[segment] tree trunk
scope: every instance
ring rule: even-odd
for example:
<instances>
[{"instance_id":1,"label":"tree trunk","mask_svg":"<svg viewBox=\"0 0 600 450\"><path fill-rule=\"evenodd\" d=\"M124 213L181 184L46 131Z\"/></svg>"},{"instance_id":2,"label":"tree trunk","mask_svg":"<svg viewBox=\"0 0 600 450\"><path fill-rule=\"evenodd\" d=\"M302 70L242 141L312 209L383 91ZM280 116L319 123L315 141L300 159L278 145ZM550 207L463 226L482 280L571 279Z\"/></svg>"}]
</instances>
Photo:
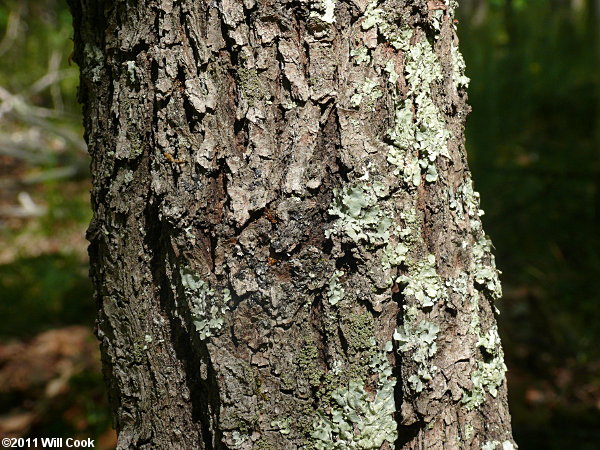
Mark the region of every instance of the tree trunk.
<instances>
[{"instance_id":1,"label":"tree trunk","mask_svg":"<svg viewBox=\"0 0 600 450\"><path fill-rule=\"evenodd\" d=\"M81 68L80 100L84 106L86 137L92 159L94 216L88 234L104 370L119 435L119 448L245 449L514 448L506 399L505 369L492 304L501 294L490 243L482 230L478 194L473 191L463 143L467 84L453 21L455 1L294 0L130 1L71 0L75 31L75 58Z\"/></svg>"}]
</instances>

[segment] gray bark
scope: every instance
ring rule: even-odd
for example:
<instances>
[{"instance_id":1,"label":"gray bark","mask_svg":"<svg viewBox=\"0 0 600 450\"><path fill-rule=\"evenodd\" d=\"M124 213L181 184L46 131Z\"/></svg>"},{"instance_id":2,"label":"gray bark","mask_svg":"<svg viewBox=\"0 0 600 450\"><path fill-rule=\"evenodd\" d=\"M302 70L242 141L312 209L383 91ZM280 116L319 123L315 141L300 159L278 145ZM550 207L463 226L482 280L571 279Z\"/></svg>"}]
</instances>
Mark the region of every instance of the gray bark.
<instances>
[{"instance_id":1,"label":"gray bark","mask_svg":"<svg viewBox=\"0 0 600 450\"><path fill-rule=\"evenodd\" d=\"M453 21L454 1L295 0L129 1L71 0L87 143L92 159L94 216L88 234L98 310L97 331L121 448L338 449L513 448L506 397L505 368L492 303L501 294L490 243L481 228L478 194L473 191L463 143L467 84Z\"/></svg>"}]
</instances>

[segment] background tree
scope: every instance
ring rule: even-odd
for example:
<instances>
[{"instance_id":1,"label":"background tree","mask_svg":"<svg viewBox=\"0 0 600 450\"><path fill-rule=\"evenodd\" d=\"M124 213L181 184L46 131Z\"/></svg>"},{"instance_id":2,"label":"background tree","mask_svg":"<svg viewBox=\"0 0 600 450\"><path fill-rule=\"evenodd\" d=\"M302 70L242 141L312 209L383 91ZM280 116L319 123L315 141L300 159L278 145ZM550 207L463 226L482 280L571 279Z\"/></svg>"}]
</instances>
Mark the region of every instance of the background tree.
<instances>
[{"instance_id":1,"label":"background tree","mask_svg":"<svg viewBox=\"0 0 600 450\"><path fill-rule=\"evenodd\" d=\"M101 341L105 373L120 435L119 447L248 448L337 448L424 447L513 448L506 402L505 369L491 302L501 295L490 244L481 227L479 201L467 170L463 142L466 79L453 24L454 3L433 2L262 2L198 2L71 2L75 23L75 59L81 67L81 98L92 166L94 218L89 230L91 263L99 311L97 334Z\"/></svg>"}]
</instances>

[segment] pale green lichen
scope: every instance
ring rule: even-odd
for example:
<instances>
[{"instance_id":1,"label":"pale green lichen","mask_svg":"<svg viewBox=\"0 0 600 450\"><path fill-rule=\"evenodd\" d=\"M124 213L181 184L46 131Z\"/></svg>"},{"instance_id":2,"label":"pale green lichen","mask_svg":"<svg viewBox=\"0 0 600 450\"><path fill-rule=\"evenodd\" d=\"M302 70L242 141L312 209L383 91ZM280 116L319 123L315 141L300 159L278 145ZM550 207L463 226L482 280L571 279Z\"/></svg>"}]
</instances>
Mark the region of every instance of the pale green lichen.
<instances>
[{"instance_id":1,"label":"pale green lichen","mask_svg":"<svg viewBox=\"0 0 600 450\"><path fill-rule=\"evenodd\" d=\"M231 439L234 446L238 447L244 444L250 437L248 434L242 433L237 430L236 430L232 432L232 434Z\"/></svg>"},{"instance_id":2,"label":"pale green lichen","mask_svg":"<svg viewBox=\"0 0 600 450\"><path fill-rule=\"evenodd\" d=\"M475 232L479 231L482 227L480 217L484 215L484 211L480 207L480 194L474 190L472 180L468 179L458 187L455 196L453 191L450 191L450 208L456 211L459 217L465 217L465 213L469 217L471 230Z\"/></svg>"},{"instance_id":3,"label":"pale green lichen","mask_svg":"<svg viewBox=\"0 0 600 450\"><path fill-rule=\"evenodd\" d=\"M358 65L360 65L364 63L369 63L370 61L370 57L368 53L368 49L365 47L359 47L359 48L351 50L350 52L350 56L354 59L354 63Z\"/></svg>"},{"instance_id":4,"label":"pale green lichen","mask_svg":"<svg viewBox=\"0 0 600 450\"><path fill-rule=\"evenodd\" d=\"M333 235L345 235L356 242L364 242L371 245L382 245L388 242L390 234L389 229L392 223L391 218L379 208L377 197L372 188L358 184L349 186L339 190L334 190L334 199L328 211L330 215L339 217L329 229L325 231L325 236L329 238Z\"/></svg>"},{"instance_id":5,"label":"pale green lichen","mask_svg":"<svg viewBox=\"0 0 600 450\"><path fill-rule=\"evenodd\" d=\"M194 327L202 340L212 336L222 328L224 321L224 315L227 310L227 303L231 297L229 289L224 289L220 295L205 281L200 278L197 274L189 269L185 268L180 270L181 281L186 297L189 301L190 310Z\"/></svg>"},{"instance_id":6,"label":"pale green lichen","mask_svg":"<svg viewBox=\"0 0 600 450\"><path fill-rule=\"evenodd\" d=\"M466 67L464 59L457 46L452 45L451 48L452 63L453 73L453 77L458 87L465 87L465 88L469 86L470 80L465 74L465 69Z\"/></svg>"},{"instance_id":7,"label":"pale green lichen","mask_svg":"<svg viewBox=\"0 0 600 450\"><path fill-rule=\"evenodd\" d=\"M461 300L463 300L469 296L469 291L468 287L469 283L469 277L466 272L462 272L455 278L450 278L446 280L445 285L449 288L460 297Z\"/></svg>"},{"instance_id":8,"label":"pale green lichen","mask_svg":"<svg viewBox=\"0 0 600 450\"><path fill-rule=\"evenodd\" d=\"M502 442L502 443L498 441L488 441L483 444L482 443L481 450L496 450L500 445L502 450L515 450L515 448L511 441L505 440L507 441Z\"/></svg>"},{"instance_id":9,"label":"pale green lichen","mask_svg":"<svg viewBox=\"0 0 600 450\"><path fill-rule=\"evenodd\" d=\"M431 381L433 376L437 370L436 366L431 366L430 361L437 351L436 339L439 332L439 328L436 324L423 320L416 323L411 316L417 314L413 312L413 314L407 314L405 318L405 324L397 328L394 334L394 339L399 343L399 351L405 354L412 355L412 359L417 363L417 373L409 377L408 381L412 389L416 392L421 392L425 387L424 383Z\"/></svg>"},{"instance_id":10,"label":"pale green lichen","mask_svg":"<svg viewBox=\"0 0 600 450\"><path fill-rule=\"evenodd\" d=\"M287 435L291 433L290 424L291 418L286 418L288 419L278 419L271 422L270 425L276 430L283 435Z\"/></svg>"},{"instance_id":11,"label":"pale green lichen","mask_svg":"<svg viewBox=\"0 0 600 450\"><path fill-rule=\"evenodd\" d=\"M126 63L127 67L127 71L131 82L134 83L136 79L136 66L135 61L127 61Z\"/></svg>"},{"instance_id":12,"label":"pale green lichen","mask_svg":"<svg viewBox=\"0 0 600 450\"><path fill-rule=\"evenodd\" d=\"M400 265L406 258L409 249L401 240L402 229L397 225L393 227L393 214L382 199L390 193L380 182L375 181L367 184L353 184L341 189L334 190L334 196L331 206L328 211L330 215L338 217L325 232L325 237L330 238L334 236L348 238L358 244L364 245L370 250L377 251L381 262L382 276L385 283L390 284L395 280L396 274L390 270ZM329 296L331 304L337 303L339 295ZM337 278L334 274L333 284L330 289L334 287Z\"/></svg>"},{"instance_id":13,"label":"pale green lichen","mask_svg":"<svg viewBox=\"0 0 600 450\"><path fill-rule=\"evenodd\" d=\"M473 189L473 183L471 179L467 179L463 184L461 184L458 190L461 196L464 201L466 208L466 212L470 218L475 218L480 217L485 213L480 208L480 196L478 192Z\"/></svg>"},{"instance_id":14,"label":"pale green lichen","mask_svg":"<svg viewBox=\"0 0 600 450\"><path fill-rule=\"evenodd\" d=\"M347 316L342 328L349 346L349 354L355 359L345 364L336 358L331 364L331 369L326 375L320 390L322 403L321 407L313 418L310 432L311 440L309 448L322 449L379 449L386 442L392 447L397 437L397 425L394 419L396 408L394 398L395 379L392 374L392 368L387 355L393 348L392 342L388 342L380 350L374 336L375 324L371 313L351 313Z\"/></svg>"},{"instance_id":15,"label":"pale green lichen","mask_svg":"<svg viewBox=\"0 0 600 450\"><path fill-rule=\"evenodd\" d=\"M375 101L383 96L381 89L379 89L379 82L375 80L370 79L366 79L364 83L357 88L355 95L354 93L350 99L350 102L353 107L358 107L362 103L364 98L368 98L366 102L367 106L373 108Z\"/></svg>"},{"instance_id":16,"label":"pale green lichen","mask_svg":"<svg viewBox=\"0 0 600 450\"><path fill-rule=\"evenodd\" d=\"M414 296L423 308L431 307L439 301L447 298L447 294L443 283L436 270L435 255L428 255L428 257L412 264L407 275L402 275L398 277L397 281L405 286L402 293L406 296Z\"/></svg>"},{"instance_id":17,"label":"pale green lichen","mask_svg":"<svg viewBox=\"0 0 600 450\"><path fill-rule=\"evenodd\" d=\"M327 297L331 305L336 305L339 301L343 299L345 294L345 290L339 281L340 277L344 275L344 272L339 270L335 270L332 276L329 281L328 286Z\"/></svg>"},{"instance_id":18,"label":"pale green lichen","mask_svg":"<svg viewBox=\"0 0 600 450\"><path fill-rule=\"evenodd\" d=\"M400 217L405 222L406 226L402 233L403 238L411 241L414 240L414 235L417 228L419 224L419 217L416 208L413 206L401 212Z\"/></svg>"},{"instance_id":19,"label":"pale green lichen","mask_svg":"<svg viewBox=\"0 0 600 450\"><path fill-rule=\"evenodd\" d=\"M366 31L376 27L379 34L395 48L404 51L404 75L408 89L404 94L396 84L401 74L396 73L395 59L388 60L383 69L388 75L390 83L396 88L392 92L394 104L394 124L388 132L388 162L395 167L394 174L402 176L405 183L418 186L423 176L426 182L432 183L438 180L437 162L440 157L449 157L448 144L451 135L443 115L434 102L432 90L443 81L442 67L432 45L423 34L403 24L397 11L387 11L375 1L368 5L363 16L362 29ZM410 225L399 231L392 228L384 228L396 246L400 242L404 247L392 247L389 241L383 243L382 261L383 267L404 264L408 267L407 273L397 278L398 283L404 284L403 295L416 298L418 308L430 308L442 300L447 300L449 291L461 298L471 298L472 315L471 330L477 337L477 346L485 357L477 363L471 378L474 388L464 394L463 400L469 409L479 406L485 399L486 392L495 397L503 381L506 370L496 328L482 336L479 318L479 292L470 293L471 273L476 286L489 297L496 298L502 295L489 239L483 234L480 217L483 213L479 207L479 199L469 180L451 194L450 208L455 211L460 221L467 219L474 240L471 264L464 273L443 282L436 270L435 256L414 256L412 243L420 241L419 233L414 231ZM409 383L414 390L421 391L436 372L430 361L436 351L435 340L438 332L437 325L417 318L416 308L412 314L405 314L405 324L397 330L395 337L400 343L400 351L413 354L419 371L410 378ZM469 80L464 74L464 61L457 48L451 47L452 77L457 87L467 87ZM430 16L434 30L440 31L443 11L435 10ZM359 106L364 96L360 87L352 98L352 105ZM472 244L465 239L465 248Z\"/></svg>"},{"instance_id":20,"label":"pale green lichen","mask_svg":"<svg viewBox=\"0 0 600 450\"><path fill-rule=\"evenodd\" d=\"M153 339L151 335L146 334L144 337L144 341L145 345L143 346L142 350L146 350L148 349L148 345L152 343L153 341Z\"/></svg>"},{"instance_id":21,"label":"pale green lichen","mask_svg":"<svg viewBox=\"0 0 600 450\"><path fill-rule=\"evenodd\" d=\"M498 299L502 297L502 290L499 278L500 271L495 266L495 259L491 251L491 240L485 235L474 243L473 248L473 254L472 269L476 284L480 286L494 299Z\"/></svg>"},{"instance_id":22,"label":"pale green lichen","mask_svg":"<svg viewBox=\"0 0 600 450\"><path fill-rule=\"evenodd\" d=\"M376 26L380 34L385 37L392 47L399 50L407 50L410 46L410 38L412 34L412 30L407 27L401 28L398 24L398 17L394 17L394 14L385 11L377 6L377 1L372 1L367 7L364 13L364 19L362 23L362 29L366 31Z\"/></svg>"},{"instance_id":23,"label":"pale green lichen","mask_svg":"<svg viewBox=\"0 0 600 450\"><path fill-rule=\"evenodd\" d=\"M395 67L395 61L391 58L386 64L384 67L384 71L388 73L390 83L395 84L398 80L400 75L396 72Z\"/></svg>"},{"instance_id":24,"label":"pale green lichen","mask_svg":"<svg viewBox=\"0 0 600 450\"><path fill-rule=\"evenodd\" d=\"M473 409L481 405L485 400L485 392L489 393L492 397L496 397L498 393L498 389L505 380L505 374L507 370L504 360L504 355L501 346L500 339L495 325L484 335L480 335L476 346L480 348L483 355L482 359L477 361L476 369L471 375L471 381L474 387L470 390L464 390L462 401L468 409Z\"/></svg>"},{"instance_id":25,"label":"pale green lichen","mask_svg":"<svg viewBox=\"0 0 600 450\"><path fill-rule=\"evenodd\" d=\"M408 258L409 249L421 241L419 226L420 221L415 208L408 208L400 214L405 224L405 228L398 230L397 234L402 244L403 262L408 268L407 273L397 277L396 281L403 286L402 294L406 297L415 299L416 303L411 306L405 307L403 325L397 328L394 334L394 338L398 343L398 351L403 353L405 358L412 358L416 364L416 372L408 378L408 384L414 392L422 392L438 370L431 362L437 350L436 338L439 331L439 326L432 322L419 318L419 309L430 308L440 301L447 300L447 293L445 284L437 272L435 256L431 254L424 257L419 257L415 260Z\"/></svg>"},{"instance_id":26,"label":"pale green lichen","mask_svg":"<svg viewBox=\"0 0 600 450\"><path fill-rule=\"evenodd\" d=\"M467 441L468 441L473 437L474 433L474 427L470 424L466 424L464 428L464 440Z\"/></svg>"},{"instance_id":27,"label":"pale green lichen","mask_svg":"<svg viewBox=\"0 0 600 450\"><path fill-rule=\"evenodd\" d=\"M401 265L406 259L409 250L407 245L403 242L401 236L402 230L400 226L392 226L392 213L386 208L386 204L377 199L385 193L379 189L377 181L367 185L351 185L342 190L336 190L334 200L329 210L330 214L338 217L329 229L325 231L325 236L329 238L336 236L349 238L356 243L365 245L369 250L377 252L377 256L381 262L381 266L372 269L371 273L376 275L380 281L379 287L383 288L392 284L398 275L391 269ZM336 292L337 277L335 274L330 283L330 290L328 296L332 305L336 304L340 296L340 292Z\"/></svg>"},{"instance_id":28,"label":"pale green lichen","mask_svg":"<svg viewBox=\"0 0 600 450\"><path fill-rule=\"evenodd\" d=\"M499 279L500 271L496 268L494 255L491 250L492 246L490 239L482 232L482 225L480 217L484 215L483 211L480 207L479 193L474 191L472 181L473 180L469 179L457 188L456 193L451 189L449 193L449 206L461 220L468 217L471 231L475 239L472 249L472 259L470 267L470 271L474 274L476 285L493 299L499 299L502 295L501 285Z\"/></svg>"},{"instance_id":29,"label":"pale green lichen","mask_svg":"<svg viewBox=\"0 0 600 450\"><path fill-rule=\"evenodd\" d=\"M433 11L431 16L432 18L432 26L436 32L435 37L436 40L439 39L439 34L441 30L441 26L444 15L444 11L439 9Z\"/></svg>"},{"instance_id":30,"label":"pale green lichen","mask_svg":"<svg viewBox=\"0 0 600 450\"><path fill-rule=\"evenodd\" d=\"M382 265L385 271L386 270L392 267L396 267L401 265L406 259L409 249L403 242L399 242L395 244L390 242L384 249L383 254L382 261ZM402 231L397 230L394 234L398 234Z\"/></svg>"},{"instance_id":31,"label":"pale green lichen","mask_svg":"<svg viewBox=\"0 0 600 450\"><path fill-rule=\"evenodd\" d=\"M447 141L451 136L442 115L433 101L431 90L433 83L442 80L442 67L430 43L425 39L411 45L410 41L414 31L408 26L400 26L396 12L388 12L377 6L377 1L367 5L362 26L363 30L369 30L376 25L379 32L394 48L403 50L405 54L404 74L409 88L405 100L398 90L394 91L395 109L395 124L388 132L388 137L394 145L389 148L388 161L396 167L396 174L402 173L405 182L418 186L421 181L420 175L423 170L427 182L435 182L439 177L436 166L436 160L440 155L448 157ZM394 60L389 60L384 69L389 75L391 81L394 85L400 75L396 73Z\"/></svg>"},{"instance_id":32,"label":"pale green lichen","mask_svg":"<svg viewBox=\"0 0 600 450\"><path fill-rule=\"evenodd\" d=\"M368 30L375 26L379 24L386 25L386 22L382 18L384 13L382 9L376 7L378 2L374 1L368 5L364 13L364 19L362 25L363 30Z\"/></svg>"},{"instance_id":33,"label":"pale green lichen","mask_svg":"<svg viewBox=\"0 0 600 450\"><path fill-rule=\"evenodd\" d=\"M468 409L472 409L476 408L485 402L485 396L486 392L495 398L498 394L498 389L505 380L506 370L507 371L497 326L493 325L486 334L482 334L481 329L481 324L479 318L479 305L480 295L477 291L471 298L471 314L470 333L477 336L477 341L476 346L481 352L474 371L471 374L472 389L464 389L462 401Z\"/></svg>"},{"instance_id":34,"label":"pale green lichen","mask_svg":"<svg viewBox=\"0 0 600 450\"><path fill-rule=\"evenodd\" d=\"M433 182L437 180L438 175L435 163L439 155L448 156L447 144L450 134L440 113L431 96L431 84L442 79L441 66L429 43L425 41L412 45L406 55L405 74L409 90L407 100L398 102L395 113L395 123L393 128L389 130L388 135L394 145L390 150L388 161L402 169L406 158L405 154L411 150L417 151L419 158L419 166L426 172L426 181ZM418 185L421 181L414 178L414 161L411 165L411 172L413 184Z\"/></svg>"},{"instance_id":35,"label":"pale green lichen","mask_svg":"<svg viewBox=\"0 0 600 450\"><path fill-rule=\"evenodd\" d=\"M391 375L392 371L385 352L372 359L370 366L376 370L379 376L374 395L367 391L363 381L353 380L349 382L347 387L338 388L331 393L333 404L328 414L320 410L313 424L312 436L314 448L318 450L379 449L386 442L392 446L397 438L397 424L393 416L396 410L394 398L395 379Z\"/></svg>"},{"instance_id":36,"label":"pale green lichen","mask_svg":"<svg viewBox=\"0 0 600 450\"><path fill-rule=\"evenodd\" d=\"M421 169L419 159L414 153L399 149L397 146L388 146L389 149L387 159L389 163L395 166L394 173L396 175L402 175L403 181L408 184L419 186L421 182ZM411 117L403 117L411 122L404 122L408 130L412 125L412 112L410 111ZM402 116L396 116L396 128L403 126L401 124Z\"/></svg>"},{"instance_id":37,"label":"pale green lichen","mask_svg":"<svg viewBox=\"0 0 600 450\"><path fill-rule=\"evenodd\" d=\"M343 363L341 360L334 360L332 364L331 365L331 370L332 374L336 375L340 375L342 373Z\"/></svg>"},{"instance_id":38,"label":"pale green lichen","mask_svg":"<svg viewBox=\"0 0 600 450\"><path fill-rule=\"evenodd\" d=\"M440 81L442 78L442 70L438 59L431 45L426 39L411 46L406 55L405 74L410 94L426 97L430 95L430 86L435 81Z\"/></svg>"},{"instance_id":39,"label":"pale green lichen","mask_svg":"<svg viewBox=\"0 0 600 450\"><path fill-rule=\"evenodd\" d=\"M102 74L101 69L105 62L104 56L100 48L94 45L86 43L84 47L83 53L84 63L83 67L85 68L84 71L90 75L93 82L99 82L102 78Z\"/></svg>"},{"instance_id":40,"label":"pale green lichen","mask_svg":"<svg viewBox=\"0 0 600 450\"><path fill-rule=\"evenodd\" d=\"M441 155L448 156L447 143L450 133L446 128L445 122L441 119L438 111L431 98L426 95L420 95L413 99L418 111L413 115L413 103L407 101L396 109L394 127L389 130L389 137L394 144L388 155L388 161L403 171L406 179L412 181L415 186L420 185L420 178L415 178L416 161L406 161L405 153L410 150L416 150L419 155L418 166L426 171L426 181L433 182L437 180L438 176L435 160Z\"/></svg>"},{"instance_id":41,"label":"pale green lichen","mask_svg":"<svg viewBox=\"0 0 600 450\"><path fill-rule=\"evenodd\" d=\"M387 341L384 346L384 352L378 351L374 352L369 363L369 367L371 372L378 375L379 379L387 379L392 376L392 368L389 362L386 353L393 351L393 345L392 341Z\"/></svg>"}]
</instances>

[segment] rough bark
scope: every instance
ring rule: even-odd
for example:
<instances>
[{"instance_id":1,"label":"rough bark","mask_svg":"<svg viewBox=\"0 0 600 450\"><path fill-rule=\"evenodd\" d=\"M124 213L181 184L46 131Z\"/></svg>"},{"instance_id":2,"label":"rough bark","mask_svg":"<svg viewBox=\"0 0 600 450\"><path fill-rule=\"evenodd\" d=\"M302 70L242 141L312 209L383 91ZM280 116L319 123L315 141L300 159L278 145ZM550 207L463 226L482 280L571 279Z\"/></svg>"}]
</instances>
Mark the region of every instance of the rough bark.
<instances>
[{"instance_id":1,"label":"rough bark","mask_svg":"<svg viewBox=\"0 0 600 450\"><path fill-rule=\"evenodd\" d=\"M506 397L505 369L492 304L501 293L489 241L481 229L478 195L473 191L463 146L467 83L453 22L454 2L432 1L301 0L129 1L71 0L75 32L75 58L81 68L80 96L93 172L93 218L88 235L98 311L97 331L121 448L339 449L352 448L513 448Z\"/></svg>"}]
</instances>

